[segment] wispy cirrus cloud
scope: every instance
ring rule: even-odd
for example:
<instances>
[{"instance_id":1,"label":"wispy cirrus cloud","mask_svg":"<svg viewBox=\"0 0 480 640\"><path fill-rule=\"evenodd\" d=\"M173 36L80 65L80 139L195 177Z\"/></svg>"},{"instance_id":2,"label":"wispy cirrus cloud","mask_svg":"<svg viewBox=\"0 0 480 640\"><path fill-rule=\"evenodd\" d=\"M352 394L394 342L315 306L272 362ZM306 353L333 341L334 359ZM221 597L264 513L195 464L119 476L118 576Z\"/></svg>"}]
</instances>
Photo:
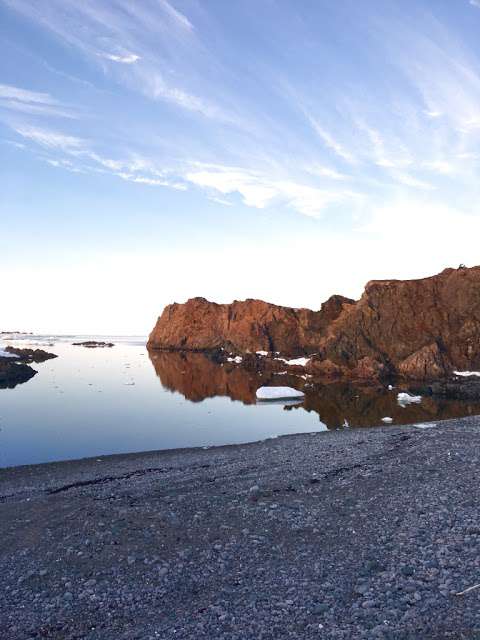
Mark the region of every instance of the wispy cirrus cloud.
<instances>
[{"instance_id":1,"label":"wispy cirrus cloud","mask_svg":"<svg viewBox=\"0 0 480 640\"><path fill-rule=\"evenodd\" d=\"M193 25L186 16L178 10L173 7L167 0L160 0L160 5L167 14L179 25L184 29L188 31L193 31L194 28Z\"/></svg>"},{"instance_id":2,"label":"wispy cirrus cloud","mask_svg":"<svg viewBox=\"0 0 480 640\"><path fill-rule=\"evenodd\" d=\"M137 184L199 190L221 204L237 202L259 210L282 205L307 216L320 216L343 205L345 210L357 210L359 202L373 205L400 193L434 194L440 198L457 182L465 193L474 191L473 176L480 157L480 78L475 59L426 13L419 17L419 26L394 21L388 11L383 23L377 15L375 24L361 23L361 41L373 49L382 71L372 81L358 72L354 57L342 62L341 72L349 64L348 83L335 70L336 58L322 56L321 45L314 59L322 60L322 66L309 71L309 77L318 77L319 91L314 83L301 84L294 75L281 82L281 73L271 74L271 61L258 72L250 65L256 56L247 51L241 65L228 47L224 59L214 49L215 36L202 38L202 12L195 13L195 3L182 2L183 14L168 0L146 0L142 2L91 0L52 0L42 8L32 0L4 0L27 17L50 31L95 65L115 87L127 87L126 100L132 100L124 120L143 135L139 142L127 134L111 144L118 132L109 130L108 113L103 121L106 130L92 134L87 126L81 147L51 135L57 130L53 122L49 134L42 134L35 119L16 132L49 152L52 166L71 168L73 162L81 171L103 172ZM46 92L33 96L17 94L5 97L35 116L35 110L64 108ZM331 66L335 80L327 92L320 82ZM152 110L143 130L135 106L144 115L147 103ZM176 118L181 127L169 130L170 121ZM390 75L383 73L386 61ZM377 72L376 62L368 67Z\"/></svg>"},{"instance_id":3,"label":"wispy cirrus cloud","mask_svg":"<svg viewBox=\"0 0 480 640\"><path fill-rule=\"evenodd\" d=\"M67 153L75 153L84 152L87 147L86 141L80 138L55 131L30 125L18 125L13 127L17 134L48 149L54 149L63 151Z\"/></svg>"},{"instance_id":4,"label":"wispy cirrus cloud","mask_svg":"<svg viewBox=\"0 0 480 640\"><path fill-rule=\"evenodd\" d=\"M132 53L128 53L123 55L118 55L110 53L104 53L103 56L105 59L123 64L133 64L142 58L140 56Z\"/></svg>"},{"instance_id":5,"label":"wispy cirrus cloud","mask_svg":"<svg viewBox=\"0 0 480 640\"><path fill-rule=\"evenodd\" d=\"M202 188L224 196L235 194L239 194L243 203L247 206L262 209L274 205L285 205L307 216L317 217L321 215L327 207L342 202L352 202L360 197L359 194L345 190L323 189L292 180L264 174L260 172L237 167L199 164L183 175L185 180Z\"/></svg>"},{"instance_id":6,"label":"wispy cirrus cloud","mask_svg":"<svg viewBox=\"0 0 480 640\"><path fill-rule=\"evenodd\" d=\"M328 131L313 117L308 117L310 123L313 129L321 139L328 149L330 149L341 159L349 164L355 164L356 160L353 154L348 150Z\"/></svg>"},{"instance_id":7,"label":"wispy cirrus cloud","mask_svg":"<svg viewBox=\"0 0 480 640\"><path fill-rule=\"evenodd\" d=\"M55 130L29 125L13 125L13 130L24 139L40 147L40 157L52 166L79 173L107 173L118 177L125 181L153 186L162 186L184 191L187 187L184 182L171 171L159 168L154 162L134 152L129 153L127 157L117 158L111 158L95 150L95 146L90 140L66 134Z\"/></svg>"},{"instance_id":8,"label":"wispy cirrus cloud","mask_svg":"<svg viewBox=\"0 0 480 640\"><path fill-rule=\"evenodd\" d=\"M77 116L72 108L59 102L51 97L47 92L38 92L12 85L0 84L0 108L23 113L29 113L34 115L55 116L70 118L76 118Z\"/></svg>"},{"instance_id":9,"label":"wispy cirrus cloud","mask_svg":"<svg viewBox=\"0 0 480 640\"><path fill-rule=\"evenodd\" d=\"M206 55L194 38L194 27L187 17L166 0L149 0L133 5L126 0L119 0L115 6L109 3L90 0L78 3L73 0L52 0L41 8L38 4L29 0L5 0L10 6L53 32L57 37L75 47L90 59L111 67L105 67L105 71L112 74L116 81L154 100L162 100L188 111L212 119L233 124L238 120L234 114L215 102L211 96L203 96L183 86L179 78L172 80L171 66L183 58L195 61L195 49L198 49L198 57ZM117 73L117 67L130 67L130 73ZM187 66L181 75L186 78L192 73ZM71 29L72 24L81 24L81 30Z\"/></svg>"}]
</instances>

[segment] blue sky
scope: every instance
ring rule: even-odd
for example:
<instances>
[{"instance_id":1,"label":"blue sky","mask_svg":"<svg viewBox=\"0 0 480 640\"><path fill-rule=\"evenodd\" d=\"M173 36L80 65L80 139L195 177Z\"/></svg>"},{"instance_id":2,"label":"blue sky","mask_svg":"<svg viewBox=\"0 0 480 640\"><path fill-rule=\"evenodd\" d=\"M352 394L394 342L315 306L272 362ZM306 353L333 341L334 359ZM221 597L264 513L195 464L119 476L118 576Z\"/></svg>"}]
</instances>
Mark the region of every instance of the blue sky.
<instances>
[{"instance_id":1,"label":"blue sky","mask_svg":"<svg viewBox=\"0 0 480 640\"><path fill-rule=\"evenodd\" d=\"M165 304L198 295L221 301L257 297L284 304L317 308L332 292L358 297L367 279L429 275L449 266L478 263L480 163L480 0L299 0L141 0L48 0L0 0L0 142L2 185L1 206L3 298L9 302L2 314L2 328L65 332L146 333Z\"/></svg>"}]
</instances>

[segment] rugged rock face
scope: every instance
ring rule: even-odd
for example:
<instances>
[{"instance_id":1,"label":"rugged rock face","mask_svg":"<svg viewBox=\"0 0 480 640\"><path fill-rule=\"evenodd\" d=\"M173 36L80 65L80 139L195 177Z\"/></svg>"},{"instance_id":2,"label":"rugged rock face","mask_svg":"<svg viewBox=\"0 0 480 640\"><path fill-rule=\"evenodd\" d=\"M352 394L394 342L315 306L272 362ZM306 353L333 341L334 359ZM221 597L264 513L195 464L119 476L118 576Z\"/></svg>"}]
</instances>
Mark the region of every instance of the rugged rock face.
<instances>
[{"instance_id":1,"label":"rugged rock face","mask_svg":"<svg viewBox=\"0 0 480 640\"><path fill-rule=\"evenodd\" d=\"M350 377L369 377L376 369L377 375L388 374L397 374L406 378L422 380L443 378L451 374L453 370L480 369L480 267L469 268L447 269L435 276L418 280L402 281L390 280L369 282L361 298L355 305L351 305L329 326L327 334L321 338L319 349L319 360L329 359L340 368L341 373ZM367 358L370 365L361 369Z\"/></svg>"},{"instance_id":2,"label":"rugged rock face","mask_svg":"<svg viewBox=\"0 0 480 640\"><path fill-rule=\"evenodd\" d=\"M455 370L480 370L480 267L445 270L438 275L423 279L402 281L396 280L370 281L358 303L340 296L333 296L317 312L278 306L257 300L248 300L227 305L211 303L202 298L195 298L182 305L174 304L166 308L149 338L149 349L210 350L221 348L238 353L261 351L278 352L290 356L315 353L306 370L318 376L368 380L391 376L420 380L433 380L448 377Z\"/></svg>"},{"instance_id":3,"label":"rugged rock face","mask_svg":"<svg viewBox=\"0 0 480 640\"><path fill-rule=\"evenodd\" d=\"M242 353L260 351L279 352L291 355L300 355L314 351L318 344L319 336L323 334L326 328L341 312L344 307L353 304L352 300L335 295L327 301L318 312L305 309L296 309L274 305L258 300L235 301L231 304L218 304L210 302L203 298L194 298L183 304L173 304L166 307L149 338L148 347L152 348L201 351L216 349L222 347L230 351Z\"/></svg>"}]
</instances>

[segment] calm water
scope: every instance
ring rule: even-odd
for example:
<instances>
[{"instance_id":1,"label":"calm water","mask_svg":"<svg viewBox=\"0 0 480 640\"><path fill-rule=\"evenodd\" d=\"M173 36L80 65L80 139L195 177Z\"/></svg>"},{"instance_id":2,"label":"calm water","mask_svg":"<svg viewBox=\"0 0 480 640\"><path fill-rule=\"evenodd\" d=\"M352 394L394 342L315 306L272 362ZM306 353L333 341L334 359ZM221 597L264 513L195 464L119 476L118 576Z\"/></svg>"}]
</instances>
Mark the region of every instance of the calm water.
<instances>
[{"instance_id":1,"label":"calm water","mask_svg":"<svg viewBox=\"0 0 480 640\"><path fill-rule=\"evenodd\" d=\"M117 345L109 349L88 349L71 345L79 336L65 338L28 338L18 342L0 340L0 347L9 344L40 347L57 354L59 358L32 366L39 373L31 380L12 389L0 389L0 467L108 454L181 447L204 446L253 441L285 434L322 431L342 427L346 422L353 427L379 425L383 416L392 416L394 424L427 421L480 413L480 404L423 399L421 405L412 405L403 409L396 404L396 393L382 388L356 388L349 385L331 385L304 390L305 379L288 375L272 375L258 376L233 365L218 366L201 354L170 354L158 352L149 356L142 338L109 338ZM263 384L290 385L308 392L302 405L255 404L255 389Z\"/></svg>"}]
</instances>

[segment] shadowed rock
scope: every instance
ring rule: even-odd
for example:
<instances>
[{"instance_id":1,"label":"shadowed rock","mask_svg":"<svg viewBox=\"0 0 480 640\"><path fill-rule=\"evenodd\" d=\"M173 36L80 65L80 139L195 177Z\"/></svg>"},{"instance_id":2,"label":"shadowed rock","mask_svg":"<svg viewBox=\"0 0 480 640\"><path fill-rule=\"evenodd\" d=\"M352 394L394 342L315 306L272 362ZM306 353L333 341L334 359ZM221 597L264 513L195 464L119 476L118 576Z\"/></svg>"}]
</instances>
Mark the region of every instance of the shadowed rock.
<instances>
[{"instance_id":1,"label":"shadowed rock","mask_svg":"<svg viewBox=\"0 0 480 640\"><path fill-rule=\"evenodd\" d=\"M86 348L110 348L114 346L114 343L99 341L84 341L82 342L72 343L73 346L82 346Z\"/></svg>"},{"instance_id":2,"label":"shadowed rock","mask_svg":"<svg viewBox=\"0 0 480 640\"><path fill-rule=\"evenodd\" d=\"M59 357L55 354L47 352L41 349L18 348L16 347L7 346L4 351L18 356L17 360L23 362L31 362L40 363L50 359Z\"/></svg>"}]
</instances>

